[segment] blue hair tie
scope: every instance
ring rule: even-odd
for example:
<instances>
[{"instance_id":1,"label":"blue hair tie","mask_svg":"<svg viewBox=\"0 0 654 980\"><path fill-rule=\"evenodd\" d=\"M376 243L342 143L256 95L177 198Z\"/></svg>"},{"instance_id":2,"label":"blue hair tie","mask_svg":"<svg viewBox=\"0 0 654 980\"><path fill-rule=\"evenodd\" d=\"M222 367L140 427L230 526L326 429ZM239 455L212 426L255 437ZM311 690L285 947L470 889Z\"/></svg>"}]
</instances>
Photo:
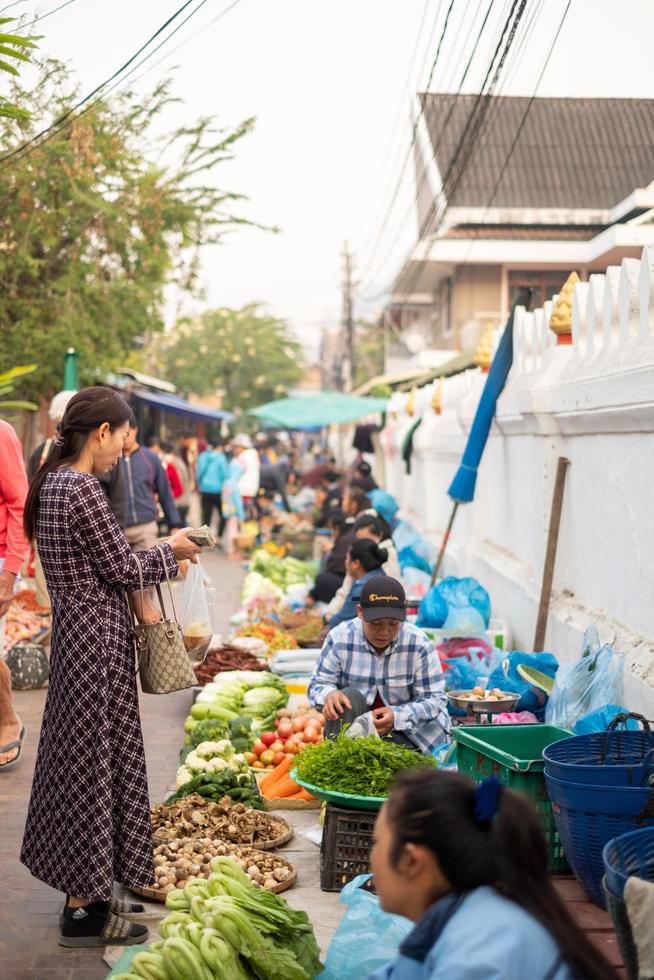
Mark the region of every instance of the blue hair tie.
<instances>
[{"instance_id":1,"label":"blue hair tie","mask_svg":"<svg viewBox=\"0 0 654 980\"><path fill-rule=\"evenodd\" d=\"M491 822L497 812L500 793L502 785L498 777L494 775L479 783L474 792L474 816L477 823L482 824L486 824Z\"/></svg>"}]
</instances>

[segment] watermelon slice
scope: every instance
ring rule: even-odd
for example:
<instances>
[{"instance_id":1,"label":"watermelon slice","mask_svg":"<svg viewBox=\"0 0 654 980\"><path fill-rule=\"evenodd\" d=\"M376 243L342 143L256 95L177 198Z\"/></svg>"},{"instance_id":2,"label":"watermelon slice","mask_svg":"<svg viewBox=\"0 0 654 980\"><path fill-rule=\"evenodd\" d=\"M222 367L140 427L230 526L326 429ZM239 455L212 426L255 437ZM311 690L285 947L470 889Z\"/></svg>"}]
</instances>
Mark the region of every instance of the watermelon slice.
<instances>
[{"instance_id":1,"label":"watermelon slice","mask_svg":"<svg viewBox=\"0 0 654 980\"><path fill-rule=\"evenodd\" d=\"M534 687L539 689L544 692L549 696L552 692L555 680L543 672L531 666L522 664L517 664L517 671L522 679Z\"/></svg>"}]
</instances>

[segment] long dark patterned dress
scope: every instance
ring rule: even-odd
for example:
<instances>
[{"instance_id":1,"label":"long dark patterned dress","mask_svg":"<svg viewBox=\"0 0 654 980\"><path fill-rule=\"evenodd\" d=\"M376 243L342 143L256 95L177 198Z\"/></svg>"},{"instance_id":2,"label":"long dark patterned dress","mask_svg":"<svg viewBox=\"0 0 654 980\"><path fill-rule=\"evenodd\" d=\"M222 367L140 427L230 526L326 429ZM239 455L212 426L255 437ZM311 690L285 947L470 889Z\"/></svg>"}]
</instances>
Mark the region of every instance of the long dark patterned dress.
<instances>
[{"instance_id":1,"label":"long dark patterned dress","mask_svg":"<svg viewBox=\"0 0 654 980\"><path fill-rule=\"evenodd\" d=\"M34 876L60 891L91 900L109 900L114 880L126 885L147 886L154 880L153 858L146 770L139 712L131 627L123 590L138 587L138 565L95 477L66 467L47 476L41 491L36 539L52 604L51 672L21 858ZM160 551L153 549L140 553L146 585L154 585L166 576ZM169 545L163 545L169 576L176 576L178 567Z\"/></svg>"}]
</instances>

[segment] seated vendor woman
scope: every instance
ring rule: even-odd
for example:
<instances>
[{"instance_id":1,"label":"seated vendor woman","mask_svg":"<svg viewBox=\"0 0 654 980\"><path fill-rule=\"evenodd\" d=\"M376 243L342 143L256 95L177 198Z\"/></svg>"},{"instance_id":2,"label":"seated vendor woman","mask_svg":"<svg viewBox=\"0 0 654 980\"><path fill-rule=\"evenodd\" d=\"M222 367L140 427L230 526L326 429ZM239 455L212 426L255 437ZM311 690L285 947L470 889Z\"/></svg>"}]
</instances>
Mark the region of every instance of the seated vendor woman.
<instances>
[{"instance_id":1,"label":"seated vendor woman","mask_svg":"<svg viewBox=\"0 0 654 980\"><path fill-rule=\"evenodd\" d=\"M399 744L428 753L447 738L449 725L441 666L433 645L420 629L406 622L406 597L401 583L390 577L379 575L367 580L360 595L356 618L340 624L330 631L317 662L308 690L312 705L321 707L326 720L325 737L334 737L345 724L349 724L370 711L376 732Z\"/></svg>"}]
</instances>

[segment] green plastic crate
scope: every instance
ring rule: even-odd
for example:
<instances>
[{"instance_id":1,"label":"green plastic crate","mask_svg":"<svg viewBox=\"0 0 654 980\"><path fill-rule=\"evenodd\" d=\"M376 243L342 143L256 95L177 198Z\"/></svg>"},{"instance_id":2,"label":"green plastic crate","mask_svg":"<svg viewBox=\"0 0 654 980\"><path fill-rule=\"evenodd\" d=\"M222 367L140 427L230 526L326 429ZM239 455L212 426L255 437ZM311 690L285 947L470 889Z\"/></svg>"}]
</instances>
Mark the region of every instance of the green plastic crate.
<instances>
[{"instance_id":1,"label":"green plastic crate","mask_svg":"<svg viewBox=\"0 0 654 980\"><path fill-rule=\"evenodd\" d=\"M492 775L497 775L503 785L526 796L536 808L541 825L547 840L550 872L569 872L569 867L564 855L561 841L555 827L551 804L545 787L543 749L555 741L568 737L573 733L557 727L543 724L534 725L462 726L453 728L452 735L457 744L457 766L459 771L468 775L476 781L480 781Z\"/></svg>"}]
</instances>

